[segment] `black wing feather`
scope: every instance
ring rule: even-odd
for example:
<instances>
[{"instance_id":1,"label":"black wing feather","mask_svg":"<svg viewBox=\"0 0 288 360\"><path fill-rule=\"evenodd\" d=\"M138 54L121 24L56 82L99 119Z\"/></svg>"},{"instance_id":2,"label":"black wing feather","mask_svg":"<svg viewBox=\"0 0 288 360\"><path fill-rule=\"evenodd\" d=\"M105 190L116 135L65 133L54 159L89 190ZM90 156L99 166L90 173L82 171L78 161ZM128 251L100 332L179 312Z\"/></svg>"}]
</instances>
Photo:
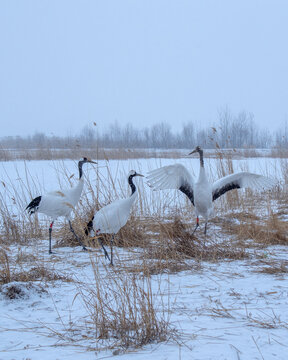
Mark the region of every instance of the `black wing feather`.
<instances>
[{"instance_id":1,"label":"black wing feather","mask_svg":"<svg viewBox=\"0 0 288 360\"><path fill-rule=\"evenodd\" d=\"M27 210L27 208L30 215L34 213L38 210L39 205L41 201L41 196L38 196L29 203L25 210Z\"/></svg>"},{"instance_id":2,"label":"black wing feather","mask_svg":"<svg viewBox=\"0 0 288 360\"><path fill-rule=\"evenodd\" d=\"M181 185L179 189L182 192L189 198L193 205L194 206L195 206L194 203L194 197L193 190L192 190L190 185L184 184L185 185Z\"/></svg>"},{"instance_id":3,"label":"black wing feather","mask_svg":"<svg viewBox=\"0 0 288 360\"><path fill-rule=\"evenodd\" d=\"M235 182L236 183L230 183L220 188L213 192L212 199L214 201L222 195L227 192L234 189L238 189L241 188L239 184Z\"/></svg>"},{"instance_id":4,"label":"black wing feather","mask_svg":"<svg viewBox=\"0 0 288 360\"><path fill-rule=\"evenodd\" d=\"M86 236L88 236L93 228L93 225L94 215L91 220L86 224L85 231Z\"/></svg>"}]
</instances>

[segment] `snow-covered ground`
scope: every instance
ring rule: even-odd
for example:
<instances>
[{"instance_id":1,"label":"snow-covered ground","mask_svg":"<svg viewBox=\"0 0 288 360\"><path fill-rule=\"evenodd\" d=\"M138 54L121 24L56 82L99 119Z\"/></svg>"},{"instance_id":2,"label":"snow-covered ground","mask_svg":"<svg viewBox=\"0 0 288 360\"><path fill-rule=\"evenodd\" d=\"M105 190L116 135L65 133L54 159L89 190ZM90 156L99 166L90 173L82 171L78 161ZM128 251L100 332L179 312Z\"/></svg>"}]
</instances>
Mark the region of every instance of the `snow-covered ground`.
<instances>
[{"instance_id":1,"label":"snow-covered ground","mask_svg":"<svg viewBox=\"0 0 288 360\"><path fill-rule=\"evenodd\" d=\"M88 314L80 296L76 297L79 281L91 286L94 278L91 262L96 260L102 277L105 278L120 267L125 255L122 249L117 251L118 258L115 269L106 266L105 260L100 252L86 253L77 248L62 248L56 249L52 259L47 253L47 241L42 241L21 249L22 256L30 254L37 257L37 264L41 263L47 270L71 279L71 281L35 281L33 287L27 289L27 283L17 283L23 291L16 300L5 297L5 289L9 284L2 287L0 315L1 323L0 359L99 359L113 357L115 353L122 359L148 359L152 356L157 359L287 359L288 337L288 290L287 273L272 275L257 272L264 266L260 258L238 261L224 261L216 264L204 262L197 264L192 260L186 262L192 268L176 274L153 275L151 280L153 292L160 298L169 312L171 328L175 328L178 332L171 339L162 343L146 345L141 349L131 349L126 352L116 346L111 350L103 349L105 345L101 339L87 339L85 329ZM286 247L272 247L262 252L263 257L287 263L288 259ZM17 247L11 246L8 254L19 255Z\"/></svg>"},{"instance_id":2,"label":"snow-covered ground","mask_svg":"<svg viewBox=\"0 0 288 360\"><path fill-rule=\"evenodd\" d=\"M96 285L92 264L97 264L102 281L118 273L128 261L143 262L142 250L116 249L115 268L108 267L101 251L84 252L78 247L57 247L52 256L48 256L48 240L31 239L31 243L21 246L13 244L3 247L9 258L11 274L24 273L32 268L44 268L46 273L56 274L58 279L41 278L32 282L13 282L2 286L0 294L0 360L31 359L97 359L110 358L147 360L151 358L172 360L177 359L287 359L288 349L288 289L287 272L288 256L286 246L273 246L250 251L250 257L243 260L211 262L186 260L187 270L175 273L151 275L151 285L155 298L155 303L162 304L158 311L164 311L166 319L170 324L171 338L161 343L152 343L138 349L129 348L125 351L116 341L112 349L107 348L107 342L92 335L87 325L91 319L79 291L79 286L90 288ZM78 175L75 161L56 161L6 162L0 164L1 198L16 217L24 210L25 203L43 192L69 186L69 176L76 174L70 180L73 184ZM134 169L144 174L157 167L178 162L184 164L196 178L199 167L199 158L177 160L171 159L151 159L99 161L98 166L101 181L113 181L119 196L126 196L129 192L126 176L129 170ZM258 158L246 160L233 160L234 171L251 171L282 180L281 159ZM143 181L139 183L140 197L145 198L144 210L155 205L157 198L171 207L183 202L183 195L169 192L152 192ZM216 159L206 159L205 164L210 177L213 181L219 177ZM85 165L84 171L90 184L98 183L96 167ZM268 263L282 266L282 270L271 274L262 271ZM25 197L22 208L14 194ZM213 225L209 235L213 237ZM88 195L90 190L86 186L85 190Z\"/></svg>"}]
</instances>

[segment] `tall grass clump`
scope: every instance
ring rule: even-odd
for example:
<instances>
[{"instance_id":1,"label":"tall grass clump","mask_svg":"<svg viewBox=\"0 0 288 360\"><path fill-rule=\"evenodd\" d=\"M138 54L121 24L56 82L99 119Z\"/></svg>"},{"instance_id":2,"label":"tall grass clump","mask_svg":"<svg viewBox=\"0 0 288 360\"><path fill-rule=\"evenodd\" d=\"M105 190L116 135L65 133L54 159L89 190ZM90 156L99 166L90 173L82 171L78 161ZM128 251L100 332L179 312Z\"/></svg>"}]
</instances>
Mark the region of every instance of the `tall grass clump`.
<instances>
[{"instance_id":1,"label":"tall grass clump","mask_svg":"<svg viewBox=\"0 0 288 360\"><path fill-rule=\"evenodd\" d=\"M8 256L7 251L4 250L6 249L1 248L0 251L0 285L3 284L9 283L11 280L11 274L9 257Z\"/></svg>"},{"instance_id":2,"label":"tall grass clump","mask_svg":"<svg viewBox=\"0 0 288 360\"><path fill-rule=\"evenodd\" d=\"M28 213L25 210L26 206L31 200L33 191L40 191L41 186L39 184L38 179L33 179L28 169L26 162L24 162L24 173L21 175L15 165L16 173L16 179L10 177L9 173L5 173L6 179L5 183L2 179L0 184L1 188L0 195L0 220L1 242L6 244L17 243L23 244L33 238L37 238L42 237L42 228L39 226L38 217L29 217Z\"/></svg>"},{"instance_id":3,"label":"tall grass clump","mask_svg":"<svg viewBox=\"0 0 288 360\"><path fill-rule=\"evenodd\" d=\"M204 240L201 234L201 230L195 232L195 237L191 238L191 234L195 225L194 208L188 199L178 190L152 191L140 178L137 182L138 194L132 209L130 218L126 225L119 232L115 238L115 245L126 248L138 247L147 249L155 258L172 259L182 262L182 258L223 258L224 253L228 255L227 249L213 254L207 251L207 246L213 242L213 231L209 229L214 220L209 220L206 248L202 246ZM33 238L48 238L48 226L49 220L45 215L35 214L30 217L24 209L32 198L47 192L39 179L30 174L28 165L24 162L24 171L16 170L17 180L12 179L6 174L5 182L0 183L1 188L0 197L0 211L1 243L19 243L23 244ZM85 182L84 190L75 211L71 214L74 229L84 242L88 241L89 246L98 246L98 241L90 243L85 235L85 225L99 209L117 199L130 196L131 191L127 181L127 169L123 170L127 163L112 163L108 160L100 163L94 167L87 167L84 172ZM267 221L270 213L277 214L276 207L280 208L284 217L288 198L282 195L288 192L280 184L277 190L266 192L260 195L248 189L228 192L214 203L214 219L226 219L226 222L218 221L220 227L216 229L219 236L224 233L234 236L236 228L232 222L237 220L237 213L248 214L248 218L243 220L243 228L240 233L246 238L249 234L244 228L252 230L252 226L266 226L266 223L258 221L260 216L263 221L263 213ZM56 161L48 164L53 168L50 176L58 182L47 190L64 189L74 186L78 178L77 161L69 167L65 161ZM223 152L218 149L215 160L205 162L212 182L235 171L232 159L233 152L229 151ZM54 223L53 236L59 246L78 246L66 223L66 219L60 218ZM275 175L286 182L287 174L287 159L282 159ZM144 160L133 162L133 166L141 173ZM242 162L241 166L243 170L248 170L248 164ZM161 166L161 162L155 160L155 166ZM232 253L228 256L234 257Z\"/></svg>"},{"instance_id":4,"label":"tall grass clump","mask_svg":"<svg viewBox=\"0 0 288 360\"><path fill-rule=\"evenodd\" d=\"M169 301L164 299L160 292L154 293L151 279L148 277L138 278L134 275L125 271L101 273L95 260L91 259L94 276L94 285L88 285L81 283L78 286L78 293L89 315L86 326L91 336L91 331L94 331L94 337L98 342L102 342L107 348L120 348L124 350L132 347L135 348L151 343L164 341L171 337L173 332L171 328L169 316L169 306L165 306L165 302L169 303Z\"/></svg>"}]
</instances>

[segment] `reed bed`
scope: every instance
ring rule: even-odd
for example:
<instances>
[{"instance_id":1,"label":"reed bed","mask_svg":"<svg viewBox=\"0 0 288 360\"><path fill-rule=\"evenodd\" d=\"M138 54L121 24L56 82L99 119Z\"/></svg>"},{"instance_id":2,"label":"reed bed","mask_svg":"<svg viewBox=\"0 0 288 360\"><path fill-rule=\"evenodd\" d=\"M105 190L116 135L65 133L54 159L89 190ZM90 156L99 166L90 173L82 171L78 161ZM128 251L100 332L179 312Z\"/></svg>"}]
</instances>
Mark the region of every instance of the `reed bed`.
<instances>
[{"instance_id":1,"label":"reed bed","mask_svg":"<svg viewBox=\"0 0 288 360\"><path fill-rule=\"evenodd\" d=\"M130 347L139 347L152 342L164 341L176 335L169 318L169 306L160 295L152 291L151 276L156 274L173 273L186 270L198 272L203 261L215 262L240 260L252 257L251 249L265 248L271 245L288 245L288 224L287 220L288 196L287 182L288 174L287 159L283 158L280 165L281 180L277 187L263 196L248 190L243 192L232 191L215 203L214 217L209 221L207 237L203 235L204 226L202 222L199 229L192 235L195 224L192 205L179 192L171 191L168 196L153 192L142 179L137 182L139 193L128 222L115 238L115 247L135 258L128 263L120 259L113 271L107 267L105 277L99 270L97 257L90 258L94 276L94 284L77 281L78 296L87 310L87 317L85 326L87 337L91 336L100 340L109 348L124 350ZM33 246L36 240L48 238L48 220L39 214L29 217L25 209L33 196L39 195L45 190L39 181L34 180L29 171L29 163L24 164L25 173L20 175L17 184L7 176L7 180L1 184L0 203L1 234L0 241L0 285L16 282L34 282L73 281L70 277L55 271L32 255L25 257L21 252L21 246ZM107 160L105 167L105 175L99 166L85 172L85 190L73 215L73 227L84 243L93 250L100 245L85 235L85 226L95 212L103 206L118 198L126 197L131 194L124 174L119 181L121 170L113 173ZM55 247L78 246L65 221L58 219L52 236ZM218 178L234 172L233 156L219 151L216 155L216 172L212 175ZM75 175L65 167L65 163L60 161L55 166L55 173L60 188L73 187ZM262 271L271 274L287 272L287 264L277 266L268 259ZM16 258L8 251L11 245L20 247ZM110 236L103 236L104 244L109 245Z\"/></svg>"},{"instance_id":2,"label":"reed bed","mask_svg":"<svg viewBox=\"0 0 288 360\"><path fill-rule=\"evenodd\" d=\"M116 245L125 248L131 248L136 247L149 249L154 248L153 252L158 252L161 247L167 248L167 254L171 249L171 254L180 252L186 256L194 257L199 253L199 258L206 259L213 257L208 251L209 244L215 248L215 243L209 235L210 229L203 248L203 237L200 230L195 233L195 237L190 236L194 225L193 207L187 199L176 191L171 191L168 196L152 191L142 180L139 184L139 193L128 222L115 238ZM235 235L235 239L251 240L265 244L287 244L287 225L285 208L287 208L287 159L282 159L280 169L282 181L279 186L263 195L247 190L243 192L233 191L228 193L215 203L214 218L209 222L209 226L220 226L219 232L225 232L226 236L231 236ZM45 191L29 172L29 165L25 163L25 174L17 174L19 179L16 185L9 177L6 183L2 182L2 190L0 194L1 238L1 244L27 244L33 239L42 239L48 237L48 219L38 214L30 216L24 210L32 197ZM80 237L91 246L93 245L85 235L85 227L87 223L98 209L116 199L129 196L129 187L123 175L121 182L112 173L107 161L106 166L106 177L102 173L102 169L97 167L85 177L85 190L74 213L73 226ZM57 242L57 246L78 246L64 220L58 219L52 235ZM73 186L75 175L70 173L65 166L65 162L59 162L55 167L55 174L60 188ZM219 151L215 179L234 172L232 157ZM109 236L103 236L104 242L109 241ZM222 253L228 255L226 246Z\"/></svg>"},{"instance_id":3,"label":"reed bed","mask_svg":"<svg viewBox=\"0 0 288 360\"><path fill-rule=\"evenodd\" d=\"M159 342L168 340L171 336L175 336L175 330L172 329L169 323L169 305L163 306L165 301L162 295L153 292L150 277L145 277L139 278L132 273L124 271L107 271L106 276L103 276L96 261L92 260L91 264L93 269L95 284L91 286L81 283L78 286L78 293L89 315L89 319L86 325L92 331L95 338L99 339L109 346L117 349L124 350L130 347L141 347L152 342Z\"/></svg>"},{"instance_id":4,"label":"reed bed","mask_svg":"<svg viewBox=\"0 0 288 360\"><path fill-rule=\"evenodd\" d=\"M57 160L68 159L77 160L82 153L83 153L92 158L96 158L99 160L121 160L134 159L171 158L180 158L190 151L191 151L193 146L189 149L168 149L140 148L136 149L120 147L116 148L104 148L100 147L88 148L84 148L77 145L70 148L64 148L44 147L21 149L10 149L0 148L0 161L4 161L25 160L29 161L34 160ZM238 149L228 148L220 151L223 157L232 157L233 159L246 158L259 158L266 157L287 159L288 155L288 149L276 147L271 149L260 149L250 148ZM205 156L208 157L217 158L220 152L219 146L215 143L216 151L213 148L205 150Z\"/></svg>"}]
</instances>

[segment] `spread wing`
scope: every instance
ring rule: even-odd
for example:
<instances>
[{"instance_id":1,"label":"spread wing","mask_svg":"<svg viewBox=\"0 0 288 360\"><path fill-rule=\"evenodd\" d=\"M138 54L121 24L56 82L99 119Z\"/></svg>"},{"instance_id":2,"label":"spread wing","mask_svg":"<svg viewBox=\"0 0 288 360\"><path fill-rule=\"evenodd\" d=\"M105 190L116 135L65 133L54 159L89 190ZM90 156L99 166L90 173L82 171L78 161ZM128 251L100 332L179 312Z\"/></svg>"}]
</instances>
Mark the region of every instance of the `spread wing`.
<instances>
[{"instance_id":1,"label":"spread wing","mask_svg":"<svg viewBox=\"0 0 288 360\"><path fill-rule=\"evenodd\" d=\"M212 190L213 202L222 195L229 191L233 189L242 188L250 188L261 191L261 190L268 189L276 185L276 180L260 175L247 172L239 172L222 178L213 183Z\"/></svg>"},{"instance_id":2,"label":"spread wing","mask_svg":"<svg viewBox=\"0 0 288 360\"><path fill-rule=\"evenodd\" d=\"M194 197L193 190L194 182L192 177L184 166L179 164L172 165L166 166L153 170L149 172L147 177L149 185L156 190L167 189L177 189L184 193L188 197L194 206Z\"/></svg>"}]
</instances>

